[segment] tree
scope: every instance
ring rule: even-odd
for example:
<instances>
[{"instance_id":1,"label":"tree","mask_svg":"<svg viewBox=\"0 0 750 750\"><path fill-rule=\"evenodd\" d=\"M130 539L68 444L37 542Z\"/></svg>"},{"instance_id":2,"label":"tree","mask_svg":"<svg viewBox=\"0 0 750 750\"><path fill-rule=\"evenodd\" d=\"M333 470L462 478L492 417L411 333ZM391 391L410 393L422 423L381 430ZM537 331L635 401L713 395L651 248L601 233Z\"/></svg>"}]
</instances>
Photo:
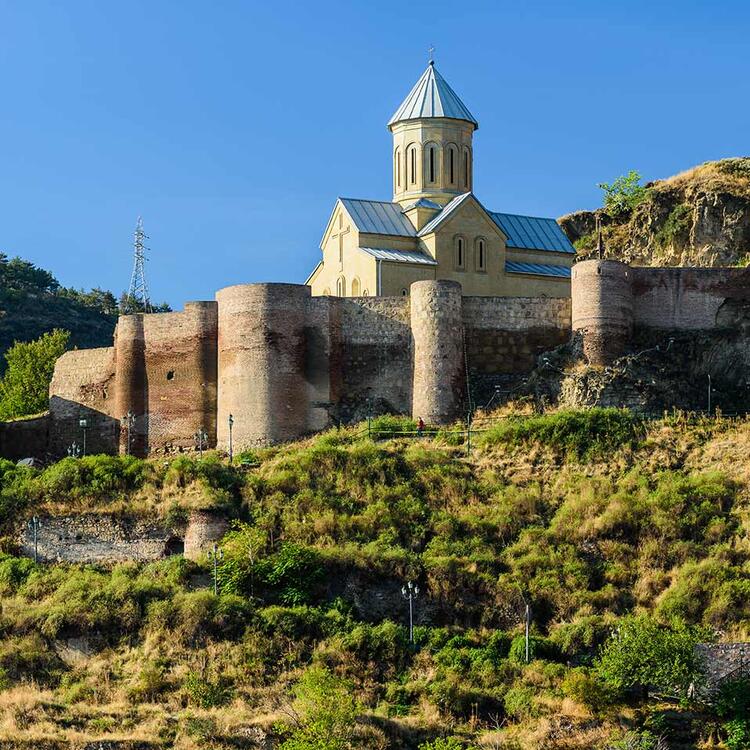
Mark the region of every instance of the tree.
<instances>
[{"instance_id":1,"label":"tree","mask_svg":"<svg viewBox=\"0 0 750 750\"><path fill-rule=\"evenodd\" d=\"M644 200L647 194L647 189L640 184L642 177L639 172L632 170L626 175L622 175L616 178L613 183L599 183L598 187L604 191L604 206L608 214L614 218L632 210Z\"/></svg>"},{"instance_id":2,"label":"tree","mask_svg":"<svg viewBox=\"0 0 750 750\"><path fill-rule=\"evenodd\" d=\"M294 689L295 700L291 712L295 726L290 737L280 745L280 750L348 750L353 747L354 725L359 708L353 693L353 687L345 680L336 676L324 667L313 667L307 670Z\"/></svg>"},{"instance_id":3,"label":"tree","mask_svg":"<svg viewBox=\"0 0 750 750\"><path fill-rule=\"evenodd\" d=\"M6 353L7 369L0 383L0 419L8 419L38 413L48 408L48 391L54 370L55 362L66 350L70 335L68 331L56 329L31 342L16 342Z\"/></svg>"},{"instance_id":4,"label":"tree","mask_svg":"<svg viewBox=\"0 0 750 750\"><path fill-rule=\"evenodd\" d=\"M619 693L629 689L641 687L646 693L650 685L665 691L673 691L682 696L686 695L689 687L697 678L700 672L700 665L695 653L695 645L705 637L704 631L679 624L674 627L664 627L649 617L625 618L603 648L596 663L596 671L601 679L611 688Z\"/></svg>"}]
</instances>

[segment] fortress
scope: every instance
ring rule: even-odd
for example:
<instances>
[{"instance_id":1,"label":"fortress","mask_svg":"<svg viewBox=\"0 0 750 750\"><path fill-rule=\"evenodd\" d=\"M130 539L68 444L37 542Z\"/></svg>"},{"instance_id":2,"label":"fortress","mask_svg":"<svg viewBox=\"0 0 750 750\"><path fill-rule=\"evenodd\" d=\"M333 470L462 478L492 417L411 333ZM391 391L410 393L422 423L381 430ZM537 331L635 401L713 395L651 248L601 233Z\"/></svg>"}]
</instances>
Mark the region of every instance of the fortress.
<instances>
[{"instance_id":1,"label":"fortress","mask_svg":"<svg viewBox=\"0 0 750 750\"><path fill-rule=\"evenodd\" d=\"M321 242L322 259L305 284L250 284L221 288L213 301L187 302L182 312L127 315L119 319L112 348L69 351L58 360L51 385L49 416L35 420L0 425L0 456L64 456L72 444L86 442L86 451L150 455L205 448L240 449L292 440L328 427L379 413L407 413L439 425L463 416L471 405L469 384L479 380L496 383L533 372L541 355L573 340L584 364L605 368L630 351L634 341L659 342L673 335L722 335L721 351L731 351L734 381L741 385L750 357L750 271L746 269L633 268L612 260L586 260L573 265L576 252L555 221L487 211L473 193L473 135L478 123L431 63L388 124L393 136L393 202L338 199ZM709 358L701 366L709 375L721 360Z\"/></svg>"}]
</instances>

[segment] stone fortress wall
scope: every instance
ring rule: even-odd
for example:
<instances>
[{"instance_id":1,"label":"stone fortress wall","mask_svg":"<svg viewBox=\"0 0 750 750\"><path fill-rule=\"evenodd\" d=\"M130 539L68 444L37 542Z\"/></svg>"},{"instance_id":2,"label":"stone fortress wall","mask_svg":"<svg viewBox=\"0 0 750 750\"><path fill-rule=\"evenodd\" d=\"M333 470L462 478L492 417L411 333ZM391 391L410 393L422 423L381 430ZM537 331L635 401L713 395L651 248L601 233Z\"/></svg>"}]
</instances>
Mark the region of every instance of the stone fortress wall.
<instances>
[{"instance_id":1,"label":"stone fortress wall","mask_svg":"<svg viewBox=\"0 0 750 750\"><path fill-rule=\"evenodd\" d=\"M307 285L259 284L231 286L217 292L216 301L186 303L184 312L125 316L119 320L113 347L69 352L58 360L50 390L49 423L18 427L4 425L0 431L0 446L23 445L31 455L63 456L71 443L84 441L79 419L86 418L87 451L144 455L196 450L196 432L205 431L204 448L229 448L229 414L233 417L234 450L292 440L336 424L364 418L367 413L409 413L430 422L445 423L459 416L465 407L467 379L475 375L505 376L532 372L539 355L571 340L571 331L582 341L585 360L594 365L607 365L626 352L638 332L731 331L743 340L750 334L750 269L635 268L610 259L577 262L572 271L572 300L558 298L462 297L459 284L451 281L415 281L409 297L315 298ZM45 450L28 451L28 436L48 435ZM121 417L132 413L130 435Z\"/></svg>"},{"instance_id":2,"label":"stone fortress wall","mask_svg":"<svg viewBox=\"0 0 750 750\"><path fill-rule=\"evenodd\" d=\"M215 302L188 302L183 312L124 316L119 320L112 348L68 352L58 361L50 391L50 452L61 456L72 441L82 442L81 416L87 418L87 452L127 452L144 455L195 449L195 434L203 428L207 436L204 447L229 448L229 414L233 417L232 441L234 450L295 439L335 424L363 417L369 410L412 414L440 424L455 418L464 407L467 372L519 372L531 369L537 354L568 340L570 328L570 300L558 299L462 297L459 283L448 281L420 281L413 284L410 297L380 298L312 297L308 286L284 284L256 284L232 286L218 291ZM122 417L133 414L128 448L128 431Z\"/></svg>"},{"instance_id":3,"label":"stone fortress wall","mask_svg":"<svg viewBox=\"0 0 750 750\"><path fill-rule=\"evenodd\" d=\"M625 353L634 334L639 330L652 332L685 331L707 332L726 330L746 335L750 333L750 268L663 268L635 267L613 260L590 260L576 263L572 270L572 330L581 337L584 355L591 364L606 366Z\"/></svg>"}]
</instances>

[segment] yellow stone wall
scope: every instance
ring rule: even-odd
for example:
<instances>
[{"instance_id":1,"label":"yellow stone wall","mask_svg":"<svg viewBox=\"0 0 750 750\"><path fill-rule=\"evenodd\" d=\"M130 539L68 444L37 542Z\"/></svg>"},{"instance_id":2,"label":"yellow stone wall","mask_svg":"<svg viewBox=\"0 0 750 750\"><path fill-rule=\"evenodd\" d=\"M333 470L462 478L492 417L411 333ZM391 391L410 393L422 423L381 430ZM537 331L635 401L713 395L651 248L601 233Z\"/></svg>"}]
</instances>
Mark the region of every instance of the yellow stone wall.
<instances>
[{"instance_id":1,"label":"yellow stone wall","mask_svg":"<svg viewBox=\"0 0 750 750\"><path fill-rule=\"evenodd\" d=\"M457 195L471 191L473 187L473 154L472 139L474 128L472 123L445 118L432 118L395 123L392 127L393 137L392 159L394 201L405 206L423 197L444 205ZM430 143L436 146L435 180L431 183L429 179L429 164L427 147ZM411 181L409 149L414 146L416 150L416 180ZM449 152L454 145L456 149L456 162L454 166L454 181L450 183ZM464 167L464 152L468 153L468 175ZM401 168L399 184L399 161Z\"/></svg>"}]
</instances>

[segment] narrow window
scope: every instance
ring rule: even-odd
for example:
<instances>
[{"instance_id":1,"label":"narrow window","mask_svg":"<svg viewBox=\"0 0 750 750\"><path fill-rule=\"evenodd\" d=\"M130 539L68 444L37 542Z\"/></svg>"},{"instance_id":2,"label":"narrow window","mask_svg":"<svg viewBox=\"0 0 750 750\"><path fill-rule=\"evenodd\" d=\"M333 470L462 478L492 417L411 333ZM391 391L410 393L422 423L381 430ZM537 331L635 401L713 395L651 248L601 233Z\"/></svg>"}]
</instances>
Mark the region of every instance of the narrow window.
<instances>
[{"instance_id":1,"label":"narrow window","mask_svg":"<svg viewBox=\"0 0 750 750\"><path fill-rule=\"evenodd\" d=\"M430 146L429 157L429 179L431 183L435 183L435 148Z\"/></svg>"},{"instance_id":2,"label":"narrow window","mask_svg":"<svg viewBox=\"0 0 750 750\"><path fill-rule=\"evenodd\" d=\"M455 185L455 153L453 147L450 150L449 162L450 160L450 183Z\"/></svg>"},{"instance_id":3,"label":"narrow window","mask_svg":"<svg viewBox=\"0 0 750 750\"><path fill-rule=\"evenodd\" d=\"M483 239L479 239L477 243L477 270L481 271L485 271L486 264L485 243Z\"/></svg>"},{"instance_id":4,"label":"narrow window","mask_svg":"<svg viewBox=\"0 0 750 750\"><path fill-rule=\"evenodd\" d=\"M462 237L457 237L455 247L455 260L457 269L463 269L465 261L465 254L464 241Z\"/></svg>"},{"instance_id":5,"label":"narrow window","mask_svg":"<svg viewBox=\"0 0 750 750\"><path fill-rule=\"evenodd\" d=\"M416 183L416 150L413 146L410 153L410 180L412 184Z\"/></svg>"},{"instance_id":6,"label":"narrow window","mask_svg":"<svg viewBox=\"0 0 750 750\"><path fill-rule=\"evenodd\" d=\"M397 187L400 188L402 183L401 182L401 164L400 151L398 148L395 153L395 165L396 179Z\"/></svg>"},{"instance_id":7,"label":"narrow window","mask_svg":"<svg viewBox=\"0 0 750 750\"><path fill-rule=\"evenodd\" d=\"M343 276L337 280L337 296L341 297L345 297L345 280Z\"/></svg>"},{"instance_id":8,"label":"narrow window","mask_svg":"<svg viewBox=\"0 0 750 750\"><path fill-rule=\"evenodd\" d=\"M469 185L469 156L468 151L464 151L464 187L468 189Z\"/></svg>"},{"instance_id":9,"label":"narrow window","mask_svg":"<svg viewBox=\"0 0 750 750\"><path fill-rule=\"evenodd\" d=\"M406 288L402 288L401 292L401 296L408 296L408 291Z\"/></svg>"}]
</instances>

